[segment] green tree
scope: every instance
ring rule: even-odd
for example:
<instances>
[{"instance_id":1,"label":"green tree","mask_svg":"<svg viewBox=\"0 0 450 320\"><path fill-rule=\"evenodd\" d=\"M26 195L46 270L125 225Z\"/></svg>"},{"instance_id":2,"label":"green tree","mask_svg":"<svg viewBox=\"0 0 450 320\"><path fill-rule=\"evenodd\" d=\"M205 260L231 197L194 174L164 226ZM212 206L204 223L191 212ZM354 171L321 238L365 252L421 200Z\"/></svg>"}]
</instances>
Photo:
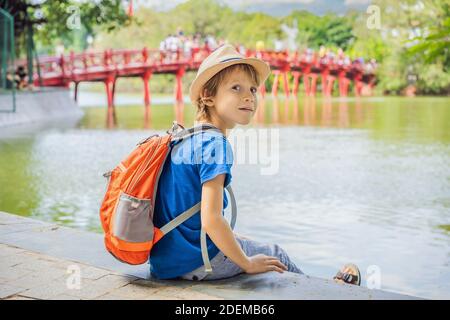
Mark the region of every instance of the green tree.
<instances>
[{"instance_id":1,"label":"green tree","mask_svg":"<svg viewBox=\"0 0 450 320\"><path fill-rule=\"evenodd\" d=\"M415 85L419 94L441 93L448 93L450 84L446 64L448 60L448 29L446 29L446 15L448 18L448 6L445 1L429 0L416 1L412 0L403 0L395 2L384 0L376 0L372 3L380 8L381 18L381 25L379 29L369 29L366 25L367 15L362 14L354 21L353 30L356 40L351 46L349 51L352 56L359 55L366 57L375 57L379 63L378 76L380 80L378 87L385 92L398 94L409 85Z\"/></svg>"},{"instance_id":2,"label":"green tree","mask_svg":"<svg viewBox=\"0 0 450 320\"><path fill-rule=\"evenodd\" d=\"M235 43L238 42L243 44L248 47L253 48L255 47L256 42L260 40L265 41L265 45L267 48L271 47L272 42L276 39L281 32L279 20L271 16L262 13L248 14L243 13L238 15L238 19L234 19L234 23L228 28L227 36L230 41Z\"/></svg>"},{"instance_id":3,"label":"green tree","mask_svg":"<svg viewBox=\"0 0 450 320\"><path fill-rule=\"evenodd\" d=\"M213 0L191 0L180 4L170 11L168 15L171 18L166 21L173 31L179 26L181 26L185 32L190 34L199 33L203 35L211 34L217 37L222 37L226 35L226 31L233 16L233 11L228 7Z\"/></svg>"},{"instance_id":4,"label":"green tree","mask_svg":"<svg viewBox=\"0 0 450 320\"><path fill-rule=\"evenodd\" d=\"M27 25L32 25L36 42L43 46L50 46L57 42L62 41L67 44L73 44L78 36L83 36L92 35L99 30L105 30L110 31L127 24L130 20L126 13L121 0L102 0L92 1L82 0L78 1L72 0L56 0L37 2L33 2L29 0L0 0L0 6L14 15L15 19L18 50L20 53L24 49L26 30Z\"/></svg>"},{"instance_id":5,"label":"green tree","mask_svg":"<svg viewBox=\"0 0 450 320\"><path fill-rule=\"evenodd\" d=\"M351 17L339 17L334 14L328 14L320 17L306 11L299 11L297 10L288 15L284 20L291 24L295 20L297 20L299 32L297 37L300 47L309 47L317 50L322 45L332 48L341 48L345 50L347 49L354 37L352 31Z\"/></svg>"},{"instance_id":6,"label":"green tree","mask_svg":"<svg viewBox=\"0 0 450 320\"><path fill-rule=\"evenodd\" d=\"M432 64L436 62L442 63L445 71L449 71L450 67L450 3L440 3L435 7L436 15L436 19L431 20L429 26L426 26L418 36L410 41L415 44L408 49L409 54L423 60L427 64Z\"/></svg>"}]
</instances>

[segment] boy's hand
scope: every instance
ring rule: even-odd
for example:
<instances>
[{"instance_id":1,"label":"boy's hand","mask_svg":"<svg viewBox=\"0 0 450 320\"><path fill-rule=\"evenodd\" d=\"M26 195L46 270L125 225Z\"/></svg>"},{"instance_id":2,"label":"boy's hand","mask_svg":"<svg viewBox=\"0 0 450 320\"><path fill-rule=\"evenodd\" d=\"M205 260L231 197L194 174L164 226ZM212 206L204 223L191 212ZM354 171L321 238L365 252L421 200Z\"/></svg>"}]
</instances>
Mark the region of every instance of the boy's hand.
<instances>
[{"instance_id":1,"label":"boy's hand","mask_svg":"<svg viewBox=\"0 0 450 320\"><path fill-rule=\"evenodd\" d=\"M251 274L263 273L271 271L275 271L281 273L287 270L287 267L282 263L275 257L268 256L263 254L258 254L248 258L249 260L248 266L244 270L246 273Z\"/></svg>"}]
</instances>

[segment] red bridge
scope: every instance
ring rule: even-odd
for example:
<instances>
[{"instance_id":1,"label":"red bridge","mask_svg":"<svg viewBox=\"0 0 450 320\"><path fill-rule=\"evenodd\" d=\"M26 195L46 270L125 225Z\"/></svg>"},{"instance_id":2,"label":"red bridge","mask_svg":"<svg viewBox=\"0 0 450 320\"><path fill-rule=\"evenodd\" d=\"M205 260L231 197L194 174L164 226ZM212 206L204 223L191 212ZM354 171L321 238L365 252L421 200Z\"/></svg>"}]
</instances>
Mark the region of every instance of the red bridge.
<instances>
[{"instance_id":1,"label":"red bridge","mask_svg":"<svg viewBox=\"0 0 450 320\"><path fill-rule=\"evenodd\" d=\"M139 77L143 79L144 101L146 107L150 106L150 99L149 82L153 74L173 74L176 78L174 92L176 101L183 101L182 82L183 75L188 71L196 71L202 62L212 51L206 47L195 49L188 55L181 51L163 51L144 48L140 50L108 50L101 52L86 52L55 57L40 57L38 64L34 70L39 70L41 77L34 73L34 86L59 86L68 87L72 81L75 85L75 100L77 99L79 82L98 81L104 82L107 94L108 109L112 109L114 105L115 85L118 77ZM316 95L317 79L320 78L322 93L327 96L332 96L335 79L338 82L339 96L347 96L350 82L354 84L354 95L359 96L363 87L373 88L376 79L373 72L367 72L363 63L357 61L344 63L339 59L319 58L317 54L310 51L300 54L298 52L290 53L286 51L280 52L247 50L245 54L248 57L259 57L270 64L274 78L272 89L272 94L277 96L279 83L282 79L285 96L297 95L301 77L303 81L305 95ZM292 91L289 87L289 72L293 77ZM266 92L266 88L261 86L260 91L263 96Z\"/></svg>"}]
</instances>

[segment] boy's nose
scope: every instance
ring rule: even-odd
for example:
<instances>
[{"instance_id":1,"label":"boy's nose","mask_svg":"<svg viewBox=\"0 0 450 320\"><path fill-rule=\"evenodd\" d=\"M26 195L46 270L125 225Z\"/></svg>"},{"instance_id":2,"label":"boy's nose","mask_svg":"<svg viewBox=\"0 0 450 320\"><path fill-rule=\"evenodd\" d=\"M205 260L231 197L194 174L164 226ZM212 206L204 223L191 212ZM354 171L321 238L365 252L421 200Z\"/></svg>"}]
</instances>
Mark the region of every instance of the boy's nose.
<instances>
[{"instance_id":1,"label":"boy's nose","mask_svg":"<svg viewBox=\"0 0 450 320\"><path fill-rule=\"evenodd\" d=\"M254 100L253 96L247 95L248 96L244 97L244 100L247 102L254 102Z\"/></svg>"}]
</instances>

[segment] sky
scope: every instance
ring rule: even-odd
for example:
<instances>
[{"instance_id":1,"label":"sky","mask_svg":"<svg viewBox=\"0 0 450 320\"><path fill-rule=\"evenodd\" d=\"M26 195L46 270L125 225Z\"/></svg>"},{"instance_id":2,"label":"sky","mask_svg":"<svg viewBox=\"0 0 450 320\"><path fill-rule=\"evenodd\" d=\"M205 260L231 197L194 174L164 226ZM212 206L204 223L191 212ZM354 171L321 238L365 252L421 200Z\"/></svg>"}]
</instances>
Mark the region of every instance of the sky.
<instances>
[{"instance_id":1,"label":"sky","mask_svg":"<svg viewBox=\"0 0 450 320\"><path fill-rule=\"evenodd\" d=\"M264 13L276 16L282 16L287 15L293 10L306 10L318 15L322 15L328 12L332 12L338 14L343 14L350 9L355 9L361 11L365 11L370 3L370 0L216 0L227 5L236 10L250 12L264 12ZM170 9L181 3L186 2L186 0L134 0L137 2L137 6L142 5L153 7L155 9L163 11Z\"/></svg>"}]
</instances>

